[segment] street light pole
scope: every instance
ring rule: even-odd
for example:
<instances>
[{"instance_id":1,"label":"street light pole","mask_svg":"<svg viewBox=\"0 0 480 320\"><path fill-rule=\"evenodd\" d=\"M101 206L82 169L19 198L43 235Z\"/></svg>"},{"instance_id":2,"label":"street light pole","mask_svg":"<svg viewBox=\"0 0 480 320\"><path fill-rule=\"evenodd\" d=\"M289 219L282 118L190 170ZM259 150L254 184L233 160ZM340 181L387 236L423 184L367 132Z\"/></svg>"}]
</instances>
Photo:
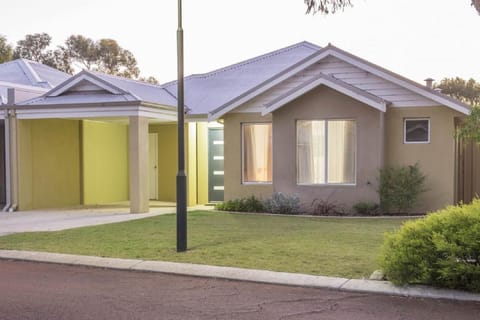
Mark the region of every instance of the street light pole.
<instances>
[{"instance_id":1,"label":"street light pole","mask_svg":"<svg viewBox=\"0 0 480 320\"><path fill-rule=\"evenodd\" d=\"M176 214L177 226L177 252L183 252L187 250L187 191L185 167L185 151L184 128L184 65L183 42L182 13L182 0L178 0L178 18L177 41L177 90L178 103L177 107L178 117L178 168L176 194L177 200L177 210Z\"/></svg>"}]
</instances>

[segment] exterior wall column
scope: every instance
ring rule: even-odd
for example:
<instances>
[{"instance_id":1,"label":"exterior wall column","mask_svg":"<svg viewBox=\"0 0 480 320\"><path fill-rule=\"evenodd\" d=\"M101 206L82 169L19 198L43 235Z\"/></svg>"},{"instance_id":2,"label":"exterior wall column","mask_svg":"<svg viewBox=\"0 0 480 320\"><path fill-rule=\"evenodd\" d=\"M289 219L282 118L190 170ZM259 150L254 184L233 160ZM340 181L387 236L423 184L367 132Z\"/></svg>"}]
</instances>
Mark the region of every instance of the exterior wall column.
<instances>
[{"instance_id":1,"label":"exterior wall column","mask_svg":"<svg viewBox=\"0 0 480 320\"><path fill-rule=\"evenodd\" d=\"M11 189L11 206L9 210L12 211L16 210L19 206L19 184L18 173L19 175L18 166L18 120L13 110L11 110L10 121L10 155Z\"/></svg>"},{"instance_id":2,"label":"exterior wall column","mask_svg":"<svg viewBox=\"0 0 480 320\"><path fill-rule=\"evenodd\" d=\"M383 112L379 110L379 129L380 145L379 162L380 168L383 168L386 164L386 137L385 139L387 132L386 133L385 119L385 115L387 111Z\"/></svg>"},{"instance_id":3,"label":"exterior wall column","mask_svg":"<svg viewBox=\"0 0 480 320\"><path fill-rule=\"evenodd\" d=\"M149 166L148 159L148 144L149 140L148 131L148 119L140 116L129 116L129 175L130 179L129 183L130 199L130 213L144 213L149 212L149 183L148 170Z\"/></svg>"}]
</instances>

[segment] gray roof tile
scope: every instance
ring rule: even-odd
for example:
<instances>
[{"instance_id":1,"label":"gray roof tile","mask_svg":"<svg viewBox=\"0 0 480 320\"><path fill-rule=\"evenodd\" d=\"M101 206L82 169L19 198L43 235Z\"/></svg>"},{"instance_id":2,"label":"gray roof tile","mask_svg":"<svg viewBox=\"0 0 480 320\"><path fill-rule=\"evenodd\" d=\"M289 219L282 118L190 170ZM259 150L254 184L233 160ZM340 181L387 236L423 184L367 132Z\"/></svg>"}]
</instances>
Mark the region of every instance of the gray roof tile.
<instances>
[{"instance_id":1,"label":"gray roof tile","mask_svg":"<svg viewBox=\"0 0 480 320\"><path fill-rule=\"evenodd\" d=\"M17 59L1 64L0 65L0 81L2 81L38 87L50 89L56 86L72 76L71 75L37 62L25 59Z\"/></svg>"},{"instance_id":2,"label":"gray roof tile","mask_svg":"<svg viewBox=\"0 0 480 320\"><path fill-rule=\"evenodd\" d=\"M235 99L265 82L273 78L283 71L321 49L321 48L313 44L306 42L301 42L294 45L271 52L239 63L204 74L194 75L185 78L185 105L190 109L189 114L205 114ZM177 83L173 81L162 86L174 96L177 96Z\"/></svg>"}]
</instances>

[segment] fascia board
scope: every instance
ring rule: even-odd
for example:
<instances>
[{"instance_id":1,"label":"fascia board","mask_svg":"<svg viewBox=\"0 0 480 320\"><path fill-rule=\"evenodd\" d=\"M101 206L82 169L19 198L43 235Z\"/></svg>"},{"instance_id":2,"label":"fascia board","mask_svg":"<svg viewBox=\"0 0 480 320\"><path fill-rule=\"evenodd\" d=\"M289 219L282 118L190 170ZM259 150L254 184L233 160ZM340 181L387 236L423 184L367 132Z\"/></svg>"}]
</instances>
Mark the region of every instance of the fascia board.
<instances>
[{"instance_id":1,"label":"fascia board","mask_svg":"<svg viewBox=\"0 0 480 320\"><path fill-rule=\"evenodd\" d=\"M23 109L16 109L16 117L19 119L41 119L60 118L64 119L73 118L87 118L110 117L119 117L140 116L169 121L177 121L177 114L171 111L149 107L135 106L131 106L129 107L111 107L107 109L101 109L93 107L71 108L65 108L45 109L41 108Z\"/></svg>"}]
</instances>

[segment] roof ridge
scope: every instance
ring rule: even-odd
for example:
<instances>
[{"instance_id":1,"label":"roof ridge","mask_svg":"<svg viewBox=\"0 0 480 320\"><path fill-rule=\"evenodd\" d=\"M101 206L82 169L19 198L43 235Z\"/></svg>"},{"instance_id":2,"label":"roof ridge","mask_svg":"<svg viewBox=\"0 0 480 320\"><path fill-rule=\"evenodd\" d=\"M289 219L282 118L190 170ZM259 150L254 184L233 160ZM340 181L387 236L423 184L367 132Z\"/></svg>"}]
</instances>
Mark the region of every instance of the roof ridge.
<instances>
[{"instance_id":1,"label":"roof ridge","mask_svg":"<svg viewBox=\"0 0 480 320\"><path fill-rule=\"evenodd\" d=\"M243 61L212 71L208 73L200 75L205 78L210 77L219 73L227 71L236 69L242 66L263 60L270 57L275 56L282 53L287 52L302 45L305 45L305 41L303 41L298 43L282 48L263 54Z\"/></svg>"},{"instance_id":2,"label":"roof ridge","mask_svg":"<svg viewBox=\"0 0 480 320\"><path fill-rule=\"evenodd\" d=\"M252 58L217 69L206 73L189 75L185 80L196 78L208 78L220 73L240 68L240 67L272 57L273 56L290 51L301 46L306 46L312 49L320 51L321 47L307 41L302 41L292 45L275 50ZM178 80L173 80L162 85L162 87L167 87L175 84Z\"/></svg>"},{"instance_id":3,"label":"roof ridge","mask_svg":"<svg viewBox=\"0 0 480 320\"><path fill-rule=\"evenodd\" d=\"M116 75L114 75L106 73L93 70L89 70L83 69L89 72L91 72L97 75L109 77L124 81L137 83L138 84L153 87L159 89L163 89L163 86L158 84L155 84L148 82L136 79L128 78Z\"/></svg>"}]
</instances>

